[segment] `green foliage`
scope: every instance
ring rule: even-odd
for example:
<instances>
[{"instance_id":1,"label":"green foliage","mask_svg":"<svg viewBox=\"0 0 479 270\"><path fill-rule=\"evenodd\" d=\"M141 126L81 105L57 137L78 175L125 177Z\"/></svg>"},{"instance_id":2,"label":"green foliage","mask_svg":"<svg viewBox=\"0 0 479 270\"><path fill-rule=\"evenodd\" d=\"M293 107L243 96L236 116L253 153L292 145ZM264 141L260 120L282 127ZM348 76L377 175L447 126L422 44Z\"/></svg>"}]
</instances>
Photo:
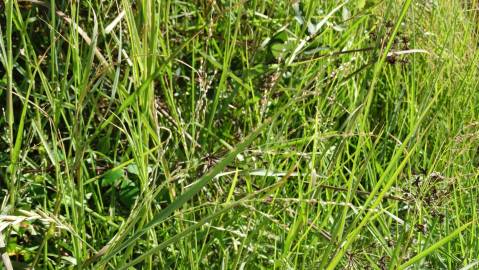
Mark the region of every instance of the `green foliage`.
<instances>
[{"instance_id":1,"label":"green foliage","mask_svg":"<svg viewBox=\"0 0 479 270\"><path fill-rule=\"evenodd\" d=\"M479 152L479 122L477 1L314 1L223 1L125 1L8 1L0 3L0 188L0 243L6 242L1 269L11 266L15 269L435 269L469 269L478 264L477 211Z\"/></svg>"}]
</instances>

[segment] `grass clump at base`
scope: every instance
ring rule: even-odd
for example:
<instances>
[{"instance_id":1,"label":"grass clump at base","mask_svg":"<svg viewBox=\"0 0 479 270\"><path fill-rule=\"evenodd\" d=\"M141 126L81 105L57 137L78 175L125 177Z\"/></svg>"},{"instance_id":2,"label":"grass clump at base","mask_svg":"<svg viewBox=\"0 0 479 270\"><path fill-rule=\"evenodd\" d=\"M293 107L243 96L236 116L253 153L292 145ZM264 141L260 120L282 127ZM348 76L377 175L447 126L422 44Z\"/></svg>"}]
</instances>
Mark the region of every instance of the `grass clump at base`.
<instances>
[{"instance_id":1,"label":"grass clump at base","mask_svg":"<svg viewBox=\"0 0 479 270\"><path fill-rule=\"evenodd\" d=\"M11 0L0 3L0 95L1 99L0 178L2 260L4 269L160 269L167 268L190 269L469 269L477 266L477 181L479 174L479 122L477 1L150 1L55 1Z\"/></svg>"}]
</instances>

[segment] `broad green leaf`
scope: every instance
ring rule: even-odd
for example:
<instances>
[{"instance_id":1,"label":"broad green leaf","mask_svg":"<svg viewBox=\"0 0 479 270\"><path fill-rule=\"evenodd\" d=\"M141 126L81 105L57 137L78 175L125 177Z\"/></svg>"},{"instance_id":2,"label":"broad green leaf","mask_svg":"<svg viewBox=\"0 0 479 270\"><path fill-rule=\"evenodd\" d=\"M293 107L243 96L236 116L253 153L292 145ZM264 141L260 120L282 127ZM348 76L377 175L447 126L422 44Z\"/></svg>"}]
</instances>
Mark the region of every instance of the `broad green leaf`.
<instances>
[{"instance_id":1,"label":"broad green leaf","mask_svg":"<svg viewBox=\"0 0 479 270\"><path fill-rule=\"evenodd\" d=\"M105 173L103 179L102 183L101 181L101 186L110 186L114 185L117 181L119 179L123 177L123 170L119 169L115 169L117 170L111 170Z\"/></svg>"}]
</instances>

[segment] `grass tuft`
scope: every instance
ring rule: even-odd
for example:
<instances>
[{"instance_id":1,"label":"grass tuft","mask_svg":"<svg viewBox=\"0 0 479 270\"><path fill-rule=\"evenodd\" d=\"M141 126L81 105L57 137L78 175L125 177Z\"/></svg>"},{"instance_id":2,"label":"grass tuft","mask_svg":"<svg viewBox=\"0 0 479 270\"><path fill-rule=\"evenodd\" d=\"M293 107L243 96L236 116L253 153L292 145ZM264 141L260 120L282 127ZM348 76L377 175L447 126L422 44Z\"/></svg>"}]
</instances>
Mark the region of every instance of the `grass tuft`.
<instances>
[{"instance_id":1,"label":"grass tuft","mask_svg":"<svg viewBox=\"0 0 479 270\"><path fill-rule=\"evenodd\" d=\"M374 0L350 1L284 1L256 0L176 1L172 0L102 1L5 0L0 5L0 222L1 269L429 269L475 269L479 258L477 210L479 167L479 98L478 1Z\"/></svg>"}]
</instances>

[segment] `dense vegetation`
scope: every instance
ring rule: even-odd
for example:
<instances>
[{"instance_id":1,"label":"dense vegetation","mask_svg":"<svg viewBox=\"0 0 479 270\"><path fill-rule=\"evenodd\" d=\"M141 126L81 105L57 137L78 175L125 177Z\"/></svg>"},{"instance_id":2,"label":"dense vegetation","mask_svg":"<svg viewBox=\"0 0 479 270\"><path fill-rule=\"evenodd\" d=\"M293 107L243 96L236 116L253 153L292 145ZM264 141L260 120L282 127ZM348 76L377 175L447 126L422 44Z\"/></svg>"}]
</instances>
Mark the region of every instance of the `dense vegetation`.
<instances>
[{"instance_id":1,"label":"dense vegetation","mask_svg":"<svg viewBox=\"0 0 479 270\"><path fill-rule=\"evenodd\" d=\"M365 0L345 1L202 0L180 1L170 0L102 1L4 0L0 5L0 250L4 269L414 269L474 269L479 267L478 214L479 155L478 0Z\"/></svg>"}]
</instances>

